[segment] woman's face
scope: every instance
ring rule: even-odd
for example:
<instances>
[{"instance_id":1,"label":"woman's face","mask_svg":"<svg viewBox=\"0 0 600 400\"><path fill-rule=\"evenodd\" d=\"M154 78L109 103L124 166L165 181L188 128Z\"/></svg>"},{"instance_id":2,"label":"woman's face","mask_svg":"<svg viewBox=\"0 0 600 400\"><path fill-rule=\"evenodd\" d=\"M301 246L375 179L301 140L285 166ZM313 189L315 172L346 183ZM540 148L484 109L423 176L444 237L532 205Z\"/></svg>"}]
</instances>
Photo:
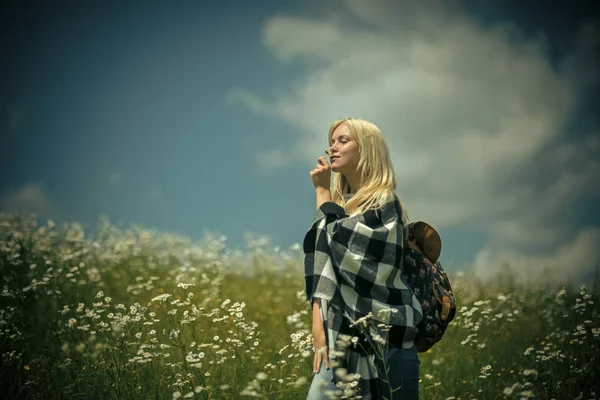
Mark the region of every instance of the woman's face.
<instances>
[{"instance_id":1,"label":"woman's face","mask_svg":"<svg viewBox=\"0 0 600 400\"><path fill-rule=\"evenodd\" d=\"M359 147L357 142L351 137L349 129L346 124L342 123L333 131L330 147L331 154L330 158L331 164L331 170L337 173L340 173L346 176L355 174L356 172L359 159Z\"/></svg>"}]
</instances>

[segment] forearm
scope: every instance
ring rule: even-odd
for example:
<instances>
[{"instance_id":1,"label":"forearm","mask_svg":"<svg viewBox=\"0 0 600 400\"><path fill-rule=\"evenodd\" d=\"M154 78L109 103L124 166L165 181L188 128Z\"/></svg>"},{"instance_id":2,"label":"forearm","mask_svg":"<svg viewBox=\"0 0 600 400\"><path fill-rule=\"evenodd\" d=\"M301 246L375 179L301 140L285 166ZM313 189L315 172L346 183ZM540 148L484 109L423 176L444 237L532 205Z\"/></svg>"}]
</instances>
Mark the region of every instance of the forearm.
<instances>
[{"instance_id":1,"label":"forearm","mask_svg":"<svg viewBox=\"0 0 600 400\"><path fill-rule=\"evenodd\" d=\"M317 329L322 330L324 329L319 305L317 300L315 299L313 303L312 314L312 318L313 332Z\"/></svg>"},{"instance_id":2,"label":"forearm","mask_svg":"<svg viewBox=\"0 0 600 400\"><path fill-rule=\"evenodd\" d=\"M330 190L322 187L317 187L316 190L316 206L318 210L322 204L329 201L332 201Z\"/></svg>"}]
</instances>

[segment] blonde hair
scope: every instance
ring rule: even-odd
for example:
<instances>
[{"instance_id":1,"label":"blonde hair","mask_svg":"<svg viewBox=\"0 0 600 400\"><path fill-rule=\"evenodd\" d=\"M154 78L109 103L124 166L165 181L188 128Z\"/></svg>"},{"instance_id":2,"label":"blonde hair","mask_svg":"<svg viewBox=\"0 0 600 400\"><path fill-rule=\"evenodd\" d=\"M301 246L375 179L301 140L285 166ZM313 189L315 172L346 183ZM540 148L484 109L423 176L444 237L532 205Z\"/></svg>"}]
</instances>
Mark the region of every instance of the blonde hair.
<instances>
[{"instance_id":1,"label":"blonde hair","mask_svg":"<svg viewBox=\"0 0 600 400\"><path fill-rule=\"evenodd\" d=\"M345 209L346 213L352 217L370 210L376 210L382 207L394 195L400 203L404 228L408 225L408 216L402 200L396 192L396 178L390 155L389 149L379 128L371 122L356 118L345 118L334 122L329 129L328 142L331 146L333 131L343 123L348 127L351 136L359 145L359 161L357 167L361 177L361 185L349 201L345 202L344 195L350 192L349 181L340 173L334 173L332 185L332 201Z\"/></svg>"}]
</instances>

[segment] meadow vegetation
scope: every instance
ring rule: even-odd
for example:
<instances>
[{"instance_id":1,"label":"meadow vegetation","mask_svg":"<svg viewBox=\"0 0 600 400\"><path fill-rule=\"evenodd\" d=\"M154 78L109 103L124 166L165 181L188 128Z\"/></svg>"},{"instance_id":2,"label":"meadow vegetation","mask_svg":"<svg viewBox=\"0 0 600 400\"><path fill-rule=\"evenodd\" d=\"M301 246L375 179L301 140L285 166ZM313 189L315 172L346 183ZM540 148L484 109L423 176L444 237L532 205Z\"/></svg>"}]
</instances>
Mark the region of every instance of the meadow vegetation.
<instances>
[{"instance_id":1,"label":"meadow vegetation","mask_svg":"<svg viewBox=\"0 0 600 400\"><path fill-rule=\"evenodd\" d=\"M124 230L102 220L94 237L85 237L83 226L73 222L58 229L51 220L39 227L35 216L24 217L6 213L0 215L0 394L8 399L234 399L254 397L269 399L305 399L312 377L312 346L310 308L304 297L303 254L299 244L284 252L259 239L249 240L246 253L228 251L224 236L208 234L198 243L184 237L135 227ZM421 399L599 399L600 324L597 289L531 281L526 286L511 280L509 271L485 283L470 274L449 273L458 304L457 315L442 341L421 356Z\"/></svg>"}]
</instances>

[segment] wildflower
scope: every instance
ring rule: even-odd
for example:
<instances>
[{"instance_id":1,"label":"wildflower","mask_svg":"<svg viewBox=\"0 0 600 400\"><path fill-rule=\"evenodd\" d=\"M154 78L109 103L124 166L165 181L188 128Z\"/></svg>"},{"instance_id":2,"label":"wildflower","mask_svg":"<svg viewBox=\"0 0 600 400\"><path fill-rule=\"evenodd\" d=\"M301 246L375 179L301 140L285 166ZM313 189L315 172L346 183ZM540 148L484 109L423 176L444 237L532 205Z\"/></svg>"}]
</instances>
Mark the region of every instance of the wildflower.
<instances>
[{"instance_id":1,"label":"wildflower","mask_svg":"<svg viewBox=\"0 0 600 400\"><path fill-rule=\"evenodd\" d=\"M259 380L263 380L267 379L267 374L263 372L259 372L256 376L256 379Z\"/></svg>"},{"instance_id":2,"label":"wildflower","mask_svg":"<svg viewBox=\"0 0 600 400\"><path fill-rule=\"evenodd\" d=\"M493 368L492 367L491 365L488 365L481 368L481 369L479 378L484 379L491 375L488 371L489 371Z\"/></svg>"},{"instance_id":3,"label":"wildflower","mask_svg":"<svg viewBox=\"0 0 600 400\"><path fill-rule=\"evenodd\" d=\"M340 379L344 379L344 376L345 378L347 374L347 370L344 368L338 368L336 371L336 376Z\"/></svg>"},{"instance_id":4,"label":"wildflower","mask_svg":"<svg viewBox=\"0 0 600 400\"><path fill-rule=\"evenodd\" d=\"M386 340L381 336L377 334L374 334L373 336L373 340L378 343L384 345L382 344L386 344Z\"/></svg>"},{"instance_id":5,"label":"wildflower","mask_svg":"<svg viewBox=\"0 0 600 400\"><path fill-rule=\"evenodd\" d=\"M300 377L294 382L291 384L297 388L307 383L307 378L303 376L301 377Z\"/></svg>"},{"instance_id":6,"label":"wildflower","mask_svg":"<svg viewBox=\"0 0 600 400\"><path fill-rule=\"evenodd\" d=\"M516 383L511 386L512 387L507 387L503 390L503 394L507 396L511 395L514 392L515 388L519 386L519 383Z\"/></svg>"},{"instance_id":7,"label":"wildflower","mask_svg":"<svg viewBox=\"0 0 600 400\"><path fill-rule=\"evenodd\" d=\"M162 301L166 301L170 296L171 298L171 294L165 294L167 293L156 296L152 300L151 298L151 302Z\"/></svg>"},{"instance_id":8,"label":"wildflower","mask_svg":"<svg viewBox=\"0 0 600 400\"><path fill-rule=\"evenodd\" d=\"M189 284L183 283L179 282L181 283L178 283L177 287L185 289L187 289L191 286L193 286L193 284Z\"/></svg>"}]
</instances>

